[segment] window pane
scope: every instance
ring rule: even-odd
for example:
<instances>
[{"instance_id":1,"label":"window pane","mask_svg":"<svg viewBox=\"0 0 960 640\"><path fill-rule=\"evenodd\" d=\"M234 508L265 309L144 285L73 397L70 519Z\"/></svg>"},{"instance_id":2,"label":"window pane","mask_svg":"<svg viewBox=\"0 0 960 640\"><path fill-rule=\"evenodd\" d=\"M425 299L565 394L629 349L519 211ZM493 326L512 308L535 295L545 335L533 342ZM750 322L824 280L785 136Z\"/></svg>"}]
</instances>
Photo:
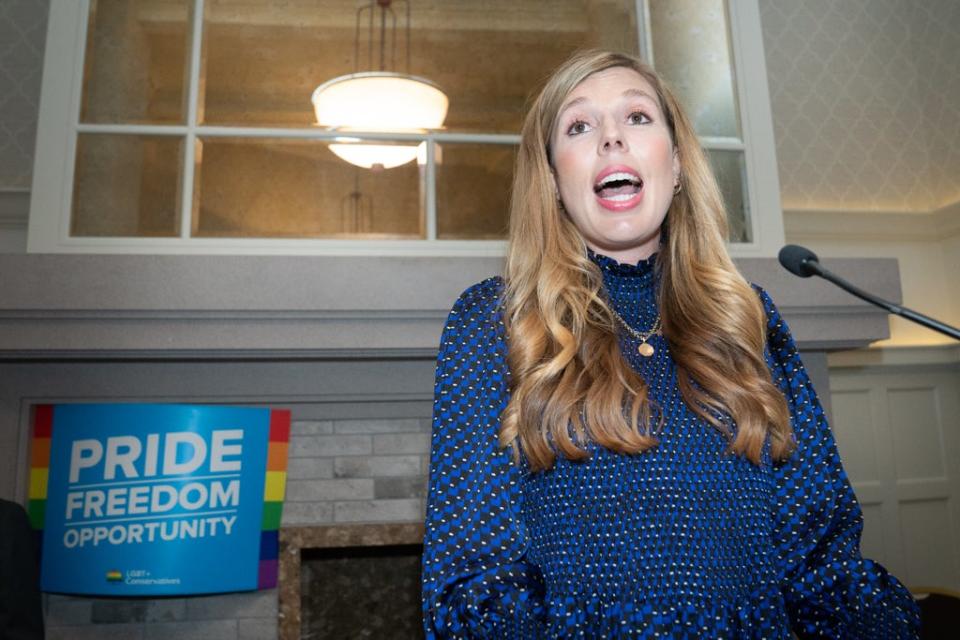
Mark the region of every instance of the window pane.
<instances>
[{"instance_id":1,"label":"window pane","mask_svg":"<svg viewBox=\"0 0 960 640\"><path fill-rule=\"evenodd\" d=\"M637 52L636 3L601 0L451 0L431 3L411 2L410 63L408 67L402 2L397 5L396 55L391 55L393 41L388 30L385 70L423 76L438 84L451 100L445 127L453 131L518 132L527 96L555 66L576 49L594 45ZM310 98L315 87L332 78L357 71L379 70L379 21L375 21L372 63L369 54L368 12L363 14L358 60L354 62L356 3L310 0L236 0L229 2L208 2L205 20L205 123L307 126L315 121Z\"/></svg>"},{"instance_id":2,"label":"window pane","mask_svg":"<svg viewBox=\"0 0 960 640\"><path fill-rule=\"evenodd\" d=\"M71 236L169 237L178 235L179 179L182 163L182 139L178 137L81 134L78 138L71 226Z\"/></svg>"},{"instance_id":3,"label":"window pane","mask_svg":"<svg viewBox=\"0 0 960 640\"><path fill-rule=\"evenodd\" d=\"M189 0L91 0L86 51L81 121L92 123L182 123L184 119L184 99L185 71L189 41Z\"/></svg>"},{"instance_id":4,"label":"window pane","mask_svg":"<svg viewBox=\"0 0 960 640\"><path fill-rule=\"evenodd\" d=\"M745 178L746 174L743 151L728 151L708 150L707 155L717 179L727 208L730 242L752 242L752 237L749 206L746 196L746 189Z\"/></svg>"},{"instance_id":5,"label":"window pane","mask_svg":"<svg viewBox=\"0 0 960 640\"><path fill-rule=\"evenodd\" d=\"M442 239L500 239L506 237L511 184L517 147L501 145L447 144L438 147L437 184L437 236Z\"/></svg>"},{"instance_id":6,"label":"window pane","mask_svg":"<svg viewBox=\"0 0 960 640\"><path fill-rule=\"evenodd\" d=\"M686 107L699 135L740 137L740 130L734 87L733 70L725 5L725 0L649 0L655 66L669 81Z\"/></svg>"},{"instance_id":7,"label":"window pane","mask_svg":"<svg viewBox=\"0 0 960 640\"><path fill-rule=\"evenodd\" d=\"M423 171L416 162L378 171L355 167L336 156L324 142L302 140L206 138L199 145L195 182L193 235L200 237L305 237L378 239L423 237L422 193Z\"/></svg>"}]
</instances>

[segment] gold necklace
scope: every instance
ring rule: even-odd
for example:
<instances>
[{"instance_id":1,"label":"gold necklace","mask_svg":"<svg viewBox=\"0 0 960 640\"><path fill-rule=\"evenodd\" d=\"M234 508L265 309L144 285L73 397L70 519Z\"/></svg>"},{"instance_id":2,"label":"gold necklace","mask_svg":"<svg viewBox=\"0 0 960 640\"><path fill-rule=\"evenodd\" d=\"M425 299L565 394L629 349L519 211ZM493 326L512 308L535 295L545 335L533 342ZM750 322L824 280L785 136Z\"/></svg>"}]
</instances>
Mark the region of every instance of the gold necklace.
<instances>
[{"instance_id":1,"label":"gold necklace","mask_svg":"<svg viewBox=\"0 0 960 640\"><path fill-rule=\"evenodd\" d=\"M638 331L629 325L611 305L610 308L615 317L631 336L640 341L637 350L641 356L649 358L655 353L655 348L647 342L653 335L662 335L661 330L661 319L659 311L653 326L649 331L643 332Z\"/></svg>"}]
</instances>

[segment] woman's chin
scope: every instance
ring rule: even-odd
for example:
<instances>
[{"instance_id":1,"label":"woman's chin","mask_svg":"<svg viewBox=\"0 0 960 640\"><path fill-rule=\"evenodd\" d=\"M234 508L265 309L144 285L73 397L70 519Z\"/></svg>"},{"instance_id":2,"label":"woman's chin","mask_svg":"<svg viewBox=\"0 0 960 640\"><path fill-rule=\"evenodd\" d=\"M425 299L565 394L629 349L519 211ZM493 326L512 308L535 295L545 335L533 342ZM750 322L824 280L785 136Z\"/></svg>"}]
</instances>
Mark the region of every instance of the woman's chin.
<instances>
[{"instance_id":1,"label":"woman's chin","mask_svg":"<svg viewBox=\"0 0 960 640\"><path fill-rule=\"evenodd\" d=\"M658 229L653 235L648 235L643 237L613 238L598 239L587 244L594 252L614 259L623 264L634 264L649 257L658 250L660 234Z\"/></svg>"}]
</instances>

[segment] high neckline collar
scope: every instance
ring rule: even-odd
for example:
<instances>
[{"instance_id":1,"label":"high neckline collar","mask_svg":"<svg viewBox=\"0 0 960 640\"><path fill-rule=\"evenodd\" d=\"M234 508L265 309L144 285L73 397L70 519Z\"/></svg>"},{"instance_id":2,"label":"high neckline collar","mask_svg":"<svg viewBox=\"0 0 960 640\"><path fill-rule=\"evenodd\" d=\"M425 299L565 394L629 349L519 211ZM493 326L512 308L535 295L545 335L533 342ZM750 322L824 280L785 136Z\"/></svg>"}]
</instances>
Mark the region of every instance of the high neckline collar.
<instances>
[{"instance_id":1,"label":"high neckline collar","mask_svg":"<svg viewBox=\"0 0 960 640\"><path fill-rule=\"evenodd\" d=\"M651 327L655 321L658 312L657 293L659 282L659 273L656 267L657 253L635 264L621 263L610 257L587 250L589 257L600 269L609 302L621 317L633 327Z\"/></svg>"},{"instance_id":2,"label":"high neckline collar","mask_svg":"<svg viewBox=\"0 0 960 640\"><path fill-rule=\"evenodd\" d=\"M588 248L588 256L601 270L604 275L608 275L624 277L648 277L652 275L655 270L658 253L654 253L647 258L641 260L635 264L627 263L622 263L613 258L595 252Z\"/></svg>"}]
</instances>

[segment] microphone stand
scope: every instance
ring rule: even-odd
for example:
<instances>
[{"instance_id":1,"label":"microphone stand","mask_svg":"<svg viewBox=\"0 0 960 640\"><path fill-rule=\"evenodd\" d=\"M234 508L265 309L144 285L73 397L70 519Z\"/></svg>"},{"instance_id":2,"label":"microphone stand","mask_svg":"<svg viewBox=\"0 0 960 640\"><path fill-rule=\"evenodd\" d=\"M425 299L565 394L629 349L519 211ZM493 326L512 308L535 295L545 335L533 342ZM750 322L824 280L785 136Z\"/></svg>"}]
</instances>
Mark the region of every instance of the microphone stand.
<instances>
[{"instance_id":1,"label":"microphone stand","mask_svg":"<svg viewBox=\"0 0 960 640\"><path fill-rule=\"evenodd\" d=\"M862 290L824 268L817 259L805 259L802 263L804 267L812 273L825 279L855 296L884 309L891 313L905 318L928 328L942 333L960 341L960 331L956 328L902 306L898 305Z\"/></svg>"}]
</instances>

